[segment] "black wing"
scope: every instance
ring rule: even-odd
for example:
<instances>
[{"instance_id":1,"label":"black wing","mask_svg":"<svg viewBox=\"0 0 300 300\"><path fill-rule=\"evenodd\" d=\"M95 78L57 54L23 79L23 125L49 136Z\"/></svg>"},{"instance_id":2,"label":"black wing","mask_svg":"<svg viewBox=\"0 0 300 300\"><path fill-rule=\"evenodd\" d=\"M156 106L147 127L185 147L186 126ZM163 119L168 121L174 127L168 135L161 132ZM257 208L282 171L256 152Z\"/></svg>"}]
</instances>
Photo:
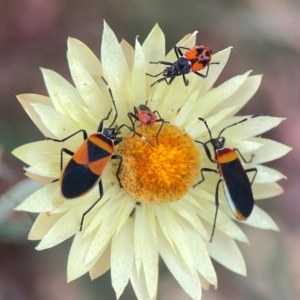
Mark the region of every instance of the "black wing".
<instances>
[{"instance_id":1,"label":"black wing","mask_svg":"<svg viewBox=\"0 0 300 300\"><path fill-rule=\"evenodd\" d=\"M62 178L61 187L61 192L64 197L68 199L76 198L81 196L88 192L97 182L99 180L99 176L95 174L85 165L77 164L74 160L70 160L65 170Z\"/></svg>"},{"instance_id":2,"label":"black wing","mask_svg":"<svg viewBox=\"0 0 300 300\"><path fill-rule=\"evenodd\" d=\"M250 182L246 173L239 159L232 160L234 161L226 163L220 165L224 181L226 185L228 194L230 195L226 195L228 201L232 209L236 209L239 214L245 219L249 217L253 209L254 204L254 200ZM228 199L229 197L232 199Z\"/></svg>"}]
</instances>

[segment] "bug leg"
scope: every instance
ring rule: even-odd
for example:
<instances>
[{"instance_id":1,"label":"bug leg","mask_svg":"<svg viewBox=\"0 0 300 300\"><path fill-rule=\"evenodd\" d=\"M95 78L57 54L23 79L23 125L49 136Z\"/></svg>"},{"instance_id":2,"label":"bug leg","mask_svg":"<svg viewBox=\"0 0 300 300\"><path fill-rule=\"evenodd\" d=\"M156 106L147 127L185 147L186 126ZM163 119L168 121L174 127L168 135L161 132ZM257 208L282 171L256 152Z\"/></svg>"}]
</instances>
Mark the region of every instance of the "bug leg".
<instances>
[{"instance_id":1,"label":"bug leg","mask_svg":"<svg viewBox=\"0 0 300 300\"><path fill-rule=\"evenodd\" d=\"M172 65L172 63L171 62L163 61L159 61L157 62L150 62L150 64L159 64L168 65Z\"/></svg>"},{"instance_id":2,"label":"bug leg","mask_svg":"<svg viewBox=\"0 0 300 300\"><path fill-rule=\"evenodd\" d=\"M80 227L79 231L82 231L82 229L84 221L85 216L91 211L102 198L104 193L103 194L103 189L102 180L100 180L99 183L99 191L100 197L87 211L83 213L81 220Z\"/></svg>"},{"instance_id":3,"label":"bug leg","mask_svg":"<svg viewBox=\"0 0 300 300\"><path fill-rule=\"evenodd\" d=\"M161 73L162 75L164 71L163 71L159 73L155 75L154 75L147 73L145 74L148 76L153 77L157 77L161 75Z\"/></svg>"},{"instance_id":4,"label":"bug leg","mask_svg":"<svg viewBox=\"0 0 300 300\"><path fill-rule=\"evenodd\" d=\"M135 135L135 123L133 121L134 118L136 122L137 121L139 120L136 114L131 112L130 112L127 114L132 124L133 132L132 139ZM134 107L135 109L137 108L135 107Z\"/></svg>"},{"instance_id":5,"label":"bug leg","mask_svg":"<svg viewBox=\"0 0 300 300\"><path fill-rule=\"evenodd\" d=\"M110 87L106 80L101 76L102 79L106 85L110 94L111 98L115 111L116 112L113 120L110 126L108 127L110 128L112 127L116 120L118 116L118 112L112 92ZM100 122L102 122L102 126L103 128L103 121L108 119L112 111L111 109L107 117ZM97 132L102 132L102 129L101 127L101 130Z\"/></svg>"},{"instance_id":6,"label":"bug leg","mask_svg":"<svg viewBox=\"0 0 300 300\"><path fill-rule=\"evenodd\" d=\"M207 66L207 70L205 75L197 72L194 73L201 77L204 78L206 78L208 74L209 70L209 68L210 64Z\"/></svg>"},{"instance_id":7,"label":"bug leg","mask_svg":"<svg viewBox=\"0 0 300 300\"><path fill-rule=\"evenodd\" d=\"M218 174L219 172L215 169L206 168L202 168L200 172L202 177L200 181L193 185L193 189L194 188L198 185L205 181L205 178L203 172L214 172Z\"/></svg>"},{"instance_id":8,"label":"bug leg","mask_svg":"<svg viewBox=\"0 0 300 300\"><path fill-rule=\"evenodd\" d=\"M219 179L219 180L216 187L215 198L215 202L216 208L215 215L214 219L212 232L211 235L210 240L209 242L211 243L213 238L216 226L217 216L219 205L219 187L220 183L222 180L223 179Z\"/></svg>"},{"instance_id":9,"label":"bug leg","mask_svg":"<svg viewBox=\"0 0 300 300\"><path fill-rule=\"evenodd\" d=\"M250 183L252 185L256 177L258 171L257 168L251 168L244 171L247 173L254 172L255 172L255 173Z\"/></svg>"},{"instance_id":10,"label":"bug leg","mask_svg":"<svg viewBox=\"0 0 300 300\"><path fill-rule=\"evenodd\" d=\"M170 85L172 83L175 78L175 76L174 76L170 78L169 83L166 78L164 78L167 84Z\"/></svg>"},{"instance_id":11,"label":"bug leg","mask_svg":"<svg viewBox=\"0 0 300 300\"><path fill-rule=\"evenodd\" d=\"M61 172L63 168L63 153L65 153L71 156L75 155L73 154L75 153L65 148L62 148L61 151L61 155L60 168Z\"/></svg>"},{"instance_id":12,"label":"bug leg","mask_svg":"<svg viewBox=\"0 0 300 300\"><path fill-rule=\"evenodd\" d=\"M74 133L69 136L68 136L65 138L60 140L58 139L54 139L47 137L44 139L53 141L58 142L63 142L67 140L81 132L83 133L83 139L86 140L87 138L87 134L86 130L82 129Z\"/></svg>"},{"instance_id":13,"label":"bug leg","mask_svg":"<svg viewBox=\"0 0 300 300\"><path fill-rule=\"evenodd\" d=\"M127 125L126 124L122 124L117 130L117 134L120 133L120 129L123 127L125 127L129 129L129 130L133 132L148 143L150 146L155 147L154 144L145 137L139 133L135 131ZM115 144L116 146L116 141Z\"/></svg>"},{"instance_id":14,"label":"bug leg","mask_svg":"<svg viewBox=\"0 0 300 300\"><path fill-rule=\"evenodd\" d=\"M184 47L183 47L179 46L181 47L176 47L181 56L183 56L182 51L180 49L190 50L190 48Z\"/></svg>"},{"instance_id":15,"label":"bug leg","mask_svg":"<svg viewBox=\"0 0 300 300\"><path fill-rule=\"evenodd\" d=\"M152 84L151 83L151 87L155 85L155 84L160 82L163 81L165 81L168 85L173 81L171 78L170 82L168 82L166 77L164 77L156 81Z\"/></svg>"},{"instance_id":16,"label":"bug leg","mask_svg":"<svg viewBox=\"0 0 300 300\"><path fill-rule=\"evenodd\" d=\"M158 136L165 122L166 123L170 123L166 121L161 117L161 116L159 112L156 110L154 110L153 113L154 114L156 113L158 115L159 119L156 120L156 124L158 122L162 122L162 123L158 131L156 136L157 144L158 146Z\"/></svg>"},{"instance_id":17,"label":"bug leg","mask_svg":"<svg viewBox=\"0 0 300 300\"><path fill-rule=\"evenodd\" d=\"M212 159L210 151L207 145L207 143L205 143L195 140L195 142L203 145L205 151L207 156L211 162L216 163L216 161Z\"/></svg>"},{"instance_id":18,"label":"bug leg","mask_svg":"<svg viewBox=\"0 0 300 300\"><path fill-rule=\"evenodd\" d=\"M84 140L87 139L87 132L84 130L80 130L61 140L55 139L50 138L46 137L46 140L51 140L57 142L63 142L67 140L72 137L81 132L83 133L83 136ZM60 168L60 172L63 168L63 151L71 156L75 155L73 154L75 153L65 148L62 148L61 151ZM56 179L51 182L56 182L60 179Z\"/></svg>"},{"instance_id":19,"label":"bug leg","mask_svg":"<svg viewBox=\"0 0 300 300\"><path fill-rule=\"evenodd\" d=\"M110 158L113 159L120 159L120 164L119 162L118 168L116 174L120 187L123 188L121 181L119 177L119 174L121 166L123 160L121 155L114 155Z\"/></svg>"},{"instance_id":20,"label":"bug leg","mask_svg":"<svg viewBox=\"0 0 300 300\"><path fill-rule=\"evenodd\" d=\"M210 65L215 64L220 64L218 63L210 63L207 67L207 69L206 74L202 74L198 72L194 72L194 73L203 78L206 78L208 76L209 70Z\"/></svg>"},{"instance_id":21,"label":"bug leg","mask_svg":"<svg viewBox=\"0 0 300 300\"><path fill-rule=\"evenodd\" d=\"M63 167L63 153L65 153L71 156L75 155L73 154L75 153L69 150L70 149L62 148L61 150L60 167L60 171L62 171ZM53 182L51 183L56 182L60 179L56 179L52 181Z\"/></svg>"},{"instance_id":22,"label":"bug leg","mask_svg":"<svg viewBox=\"0 0 300 300\"><path fill-rule=\"evenodd\" d=\"M158 144L158 137L161 131L164 124L165 123L166 123L164 119L157 119L156 122L161 122L161 125L156 135L156 136L157 146Z\"/></svg>"},{"instance_id":23,"label":"bug leg","mask_svg":"<svg viewBox=\"0 0 300 300\"><path fill-rule=\"evenodd\" d=\"M177 57L178 60L180 57L181 56L183 56L183 54L180 48L182 47L177 47L176 44L173 48L175 53Z\"/></svg>"},{"instance_id":24,"label":"bug leg","mask_svg":"<svg viewBox=\"0 0 300 300\"><path fill-rule=\"evenodd\" d=\"M232 150L236 150L234 151L238 152L239 155L245 163L251 163L253 161L254 155L255 154L252 154L250 159L247 161L244 156L243 156L239 150L240 149L235 148Z\"/></svg>"},{"instance_id":25,"label":"bug leg","mask_svg":"<svg viewBox=\"0 0 300 300\"><path fill-rule=\"evenodd\" d=\"M189 85L189 81L186 79L184 74L182 74L183 79L185 86L188 86Z\"/></svg>"},{"instance_id":26,"label":"bug leg","mask_svg":"<svg viewBox=\"0 0 300 300\"><path fill-rule=\"evenodd\" d=\"M104 121L108 120L112 111L112 109L111 109L106 117L100 121L97 131L98 132L102 132L103 131L103 127Z\"/></svg>"}]
</instances>

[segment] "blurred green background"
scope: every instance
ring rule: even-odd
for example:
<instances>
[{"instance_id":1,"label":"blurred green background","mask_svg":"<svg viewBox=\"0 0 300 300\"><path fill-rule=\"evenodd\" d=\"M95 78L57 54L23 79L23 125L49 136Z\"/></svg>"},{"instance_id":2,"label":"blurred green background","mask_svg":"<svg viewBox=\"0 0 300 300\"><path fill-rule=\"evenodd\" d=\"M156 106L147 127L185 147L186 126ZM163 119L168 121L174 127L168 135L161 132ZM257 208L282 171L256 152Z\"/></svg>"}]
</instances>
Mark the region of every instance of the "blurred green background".
<instances>
[{"instance_id":1,"label":"blurred green background","mask_svg":"<svg viewBox=\"0 0 300 300\"><path fill-rule=\"evenodd\" d=\"M300 225L299 184L300 160L299 156L300 104L300 4L299 0L280 1L276 0L229 0L225 1L217 0L208 1L194 0L185 1L173 0L126 0L103 1L63 0L2 0L0 4L0 72L1 95L0 102L0 173L0 195L24 178L23 164L10 155L11 150L22 144L43 139L14 96L25 92L47 95L39 67L53 69L71 81L66 58L66 43L69 35L86 43L99 57L103 20L107 21L120 40L124 38L133 45L138 34L141 43L157 22L166 34L168 52L185 34L198 30L198 42L209 46L215 53L229 46L235 47L218 83L252 69L254 74L264 74L262 85L254 97L242 110L240 114L254 114L261 113L288 118L279 127L264 135L291 146L295 150L282 159L268 164L288 176L288 181L279 182L285 190L284 194L276 198L259 202L260 206L271 214L281 229L280 233L263 231L242 225L252 245L240 245L247 265L248 276L244 278L229 271L215 263L220 288L204 293L203 300L229 299L264 300L300 299ZM69 284L66 283L66 265L70 240L50 250L38 252L33 248L38 244L26 240L32 220L23 213L8 213L4 216L2 209L0 229L0 299L5 300L100 299L116 299L110 284L109 272L92 283L87 275ZM158 299L184 300L189 299L162 263L159 284ZM129 285L121 299L136 299Z\"/></svg>"}]
</instances>

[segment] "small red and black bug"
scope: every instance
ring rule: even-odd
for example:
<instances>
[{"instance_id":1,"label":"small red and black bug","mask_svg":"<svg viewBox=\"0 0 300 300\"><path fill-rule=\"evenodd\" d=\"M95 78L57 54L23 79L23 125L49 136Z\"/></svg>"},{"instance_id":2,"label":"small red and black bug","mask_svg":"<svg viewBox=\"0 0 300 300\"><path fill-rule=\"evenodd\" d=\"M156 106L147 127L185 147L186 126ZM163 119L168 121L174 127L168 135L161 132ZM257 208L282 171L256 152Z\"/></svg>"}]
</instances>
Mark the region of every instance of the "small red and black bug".
<instances>
[{"instance_id":1,"label":"small red and black bug","mask_svg":"<svg viewBox=\"0 0 300 300\"><path fill-rule=\"evenodd\" d=\"M134 118L136 121L140 121L143 125L147 126L151 126L155 123L157 122L161 122L161 125L156 135L156 140L158 145L158 136L165 122L166 121L162 118L157 110L153 111L151 111L146 102L146 104L141 104L137 107L134 107L134 113L130 112L129 111L128 116L132 124L132 127L135 132L135 125L133 121ZM159 118L157 118L156 114L157 114Z\"/></svg>"},{"instance_id":2,"label":"small red and black bug","mask_svg":"<svg viewBox=\"0 0 300 300\"><path fill-rule=\"evenodd\" d=\"M119 177L119 173L122 160L122 156L113 154L114 152L114 146L122 142L123 138L121 137L117 137L120 133L121 128L125 127L142 138L152 146L154 146L151 142L128 126L124 124L116 128L112 127L116 121L118 113L111 89L105 79L102 77L109 91L115 111L116 111L113 121L109 127L103 129L104 121L108 120L112 111L112 108L106 117L100 121L97 132L88 136L86 130L82 129L61 140L45 138L57 142L63 142L82 132L84 141L75 153L65 148L61 148L61 173L59 179L53 181L59 181L59 184L62 196L66 199L72 199L86 195L98 182L100 197L82 216L80 227L81 232L85 215L100 201L103 195L103 187L101 177L102 174L111 159L119 159L120 163L116 173L120 186L122 186ZM68 163L63 168L63 152L71 156L72 156Z\"/></svg>"},{"instance_id":3,"label":"small red and black bug","mask_svg":"<svg viewBox=\"0 0 300 300\"><path fill-rule=\"evenodd\" d=\"M254 200L251 186L256 176L257 172L257 168L244 169L239 158L239 155L245 163L251 163L254 157L253 153L249 162L245 159L238 149L234 148L234 149L224 147L225 141L225 137L220 136L226 129L246 121L251 118L257 117L262 115L255 115L249 118L246 118L240 121L230 125L222 129L217 138L212 138L211 132L206 121L202 118L197 118L202 121L203 121L210 135L210 140L204 143L196 140L195 142L202 144L209 160L214 163L217 163L217 169L203 168L201 170L202 179L198 183L194 185L194 187L204 181L204 172L214 172L219 174L220 178L216 186L215 199L216 210L214 220L210 241L211 242L214 234L216 223L219 204L219 185L222 180L223 182L225 194L230 207L233 213L238 220L246 220L250 215L254 206ZM210 151L207 145L210 142L214 149L215 155L215 159L212 158ZM256 172L250 182L246 172Z\"/></svg>"},{"instance_id":4,"label":"small red and black bug","mask_svg":"<svg viewBox=\"0 0 300 300\"><path fill-rule=\"evenodd\" d=\"M189 82L185 77L185 74L192 72L203 78L207 77L209 70L209 66L213 64L219 64L218 62L210 63L212 56L212 52L207 46L201 45L197 45L190 49L185 47L180 47L174 46L174 50L178 60L172 63L166 61L150 62L152 64L157 64L170 65L165 70L156 75L152 75L147 73L145 74L152 77L157 77L161 75L165 76L154 82L151 86L164 80L169 86L171 84L176 76L182 75L185 86L188 86ZM198 72L204 68L207 67L207 71L205 75ZM184 54L182 53L181 49L189 50ZM169 82L166 78L170 78Z\"/></svg>"}]
</instances>

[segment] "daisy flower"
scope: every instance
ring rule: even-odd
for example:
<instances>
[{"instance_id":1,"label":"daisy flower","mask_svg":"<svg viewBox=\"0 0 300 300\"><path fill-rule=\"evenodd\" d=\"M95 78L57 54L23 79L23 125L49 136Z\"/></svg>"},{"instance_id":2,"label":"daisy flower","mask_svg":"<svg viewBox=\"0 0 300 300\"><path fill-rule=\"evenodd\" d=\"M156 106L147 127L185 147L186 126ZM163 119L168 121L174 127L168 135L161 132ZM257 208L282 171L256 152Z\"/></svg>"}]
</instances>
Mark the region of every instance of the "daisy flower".
<instances>
[{"instance_id":1,"label":"daisy flower","mask_svg":"<svg viewBox=\"0 0 300 300\"><path fill-rule=\"evenodd\" d=\"M52 70L42 70L49 96L30 94L19 95L18 99L30 117L45 137L60 140L84 128L89 135L97 130L99 123L113 107L111 96L101 76L109 83L118 112L116 125L126 124L132 126L127 114L148 100L147 105L152 111L157 111L165 121L156 144L155 136L161 124L157 123L151 126L139 126L139 122L134 123L138 132L157 145L153 147L125 128L120 131L124 139L114 151L123 157L120 174L121 188L116 175L117 162L111 161L101 176L104 192L103 199L85 216L82 231L79 230L82 215L99 197L99 190L97 185L87 194L71 201L62 198L58 183L52 181L60 177L60 152L63 147L75 152L83 142L82 135L77 135L61 143L49 140L40 141L24 145L14 150L13 154L26 163L26 176L42 184L42 188L27 198L15 209L39 214L29 234L29 240L41 240L36 249L41 250L52 247L74 236L68 260L67 277L71 281L89 272L91 279L97 278L110 269L112 284L118 299L130 280L138 300L156 299L157 295L159 271L159 258L163 259L170 271L191 299L201 299L202 289L212 285L217 288L217 278L211 258L237 274L246 275L245 263L236 241L248 243L247 238L236 222L221 188L219 195L220 205L213 242L209 242L215 211L215 189L219 177L215 174L208 174L205 181L194 188L193 185L199 181L201 168L216 168L216 164L209 161L201 144L196 144L194 140L205 142L209 140L208 131L198 117L206 118L214 138L226 126L245 118L235 115L255 93L261 82L261 75L250 76L250 71L232 78L213 89L214 83L227 62L231 49L230 47L213 55L212 62L220 63L211 66L207 78L201 78L193 74L188 74L189 86L185 86L181 77L176 77L170 86L163 82L150 87L157 78L148 77L145 73L156 74L162 71L164 66L149 63L155 61L177 61L173 49L165 56L165 36L157 24L142 45L136 38L135 48L123 40L119 43L113 31L104 23L100 62L87 46L75 39L69 38L67 56L74 86ZM225 131L226 146L239 149L246 157L255 156L247 168L256 167L258 171L252 188L255 200L273 197L283 192L277 181L286 177L279 172L260 164L282 157L291 149L275 141L257 136L280 124L283 118L264 116L248 120ZM252 214L244 223L258 228L278 230L274 220L255 204ZM196 32L183 37L176 45L191 48L196 44ZM104 123L109 126L115 114L114 109L109 120ZM67 155L63 162L69 161Z\"/></svg>"}]
</instances>

